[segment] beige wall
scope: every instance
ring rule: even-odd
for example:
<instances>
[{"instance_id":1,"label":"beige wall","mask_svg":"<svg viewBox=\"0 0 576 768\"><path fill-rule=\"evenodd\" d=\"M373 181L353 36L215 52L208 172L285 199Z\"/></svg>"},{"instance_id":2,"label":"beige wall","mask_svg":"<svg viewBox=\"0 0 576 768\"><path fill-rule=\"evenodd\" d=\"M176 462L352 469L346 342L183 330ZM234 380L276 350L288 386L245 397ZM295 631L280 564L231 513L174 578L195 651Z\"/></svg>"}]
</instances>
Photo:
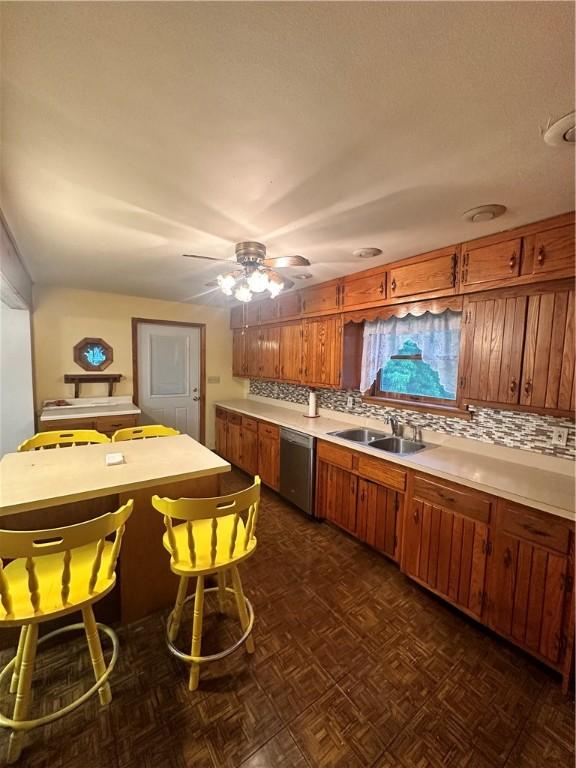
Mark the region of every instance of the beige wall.
<instances>
[{"instance_id":1,"label":"beige wall","mask_svg":"<svg viewBox=\"0 0 576 768\"><path fill-rule=\"evenodd\" d=\"M220 377L220 384L206 384L206 445L214 447L214 401L241 396L245 393L245 382L232 378L232 334L229 328L229 310L162 300L50 286L34 286L33 332L33 349L36 403L37 409L45 399L73 396L73 386L63 383L64 374L83 371L73 361L72 347L84 337L101 337L113 347L114 360L106 372L122 374L124 378L115 386L115 394L129 394L133 393L131 317L205 323L206 327L206 375ZM84 385L80 395L107 395L104 385Z\"/></svg>"}]
</instances>

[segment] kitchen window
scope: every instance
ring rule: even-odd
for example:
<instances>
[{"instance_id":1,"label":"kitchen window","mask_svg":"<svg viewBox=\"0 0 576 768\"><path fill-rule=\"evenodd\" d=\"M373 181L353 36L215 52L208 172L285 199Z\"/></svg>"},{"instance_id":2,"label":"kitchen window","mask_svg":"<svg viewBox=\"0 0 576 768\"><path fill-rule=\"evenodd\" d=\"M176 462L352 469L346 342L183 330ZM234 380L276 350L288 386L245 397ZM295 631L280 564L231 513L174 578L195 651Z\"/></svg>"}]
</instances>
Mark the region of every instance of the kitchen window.
<instances>
[{"instance_id":1,"label":"kitchen window","mask_svg":"<svg viewBox=\"0 0 576 768\"><path fill-rule=\"evenodd\" d=\"M425 313L419 316L393 317L366 322L364 326L361 383L361 391L374 398L385 400L402 400L414 403L426 403L456 407L461 317L461 313L448 309L440 314Z\"/></svg>"}]
</instances>

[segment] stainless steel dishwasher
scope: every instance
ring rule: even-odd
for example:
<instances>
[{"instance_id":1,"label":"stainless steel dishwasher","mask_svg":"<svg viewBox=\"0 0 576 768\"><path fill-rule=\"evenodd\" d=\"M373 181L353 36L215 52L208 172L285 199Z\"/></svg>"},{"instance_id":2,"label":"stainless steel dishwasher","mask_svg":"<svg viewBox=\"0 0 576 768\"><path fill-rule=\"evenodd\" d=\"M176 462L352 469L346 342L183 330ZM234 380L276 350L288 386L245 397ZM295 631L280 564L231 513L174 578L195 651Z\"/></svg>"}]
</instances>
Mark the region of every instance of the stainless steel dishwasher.
<instances>
[{"instance_id":1,"label":"stainless steel dishwasher","mask_svg":"<svg viewBox=\"0 0 576 768\"><path fill-rule=\"evenodd\" d=\"M315 438L293 430L281 428L280 435L280 495L311 516L314 515L315 454Z\"/></svg>"}]
</instances>

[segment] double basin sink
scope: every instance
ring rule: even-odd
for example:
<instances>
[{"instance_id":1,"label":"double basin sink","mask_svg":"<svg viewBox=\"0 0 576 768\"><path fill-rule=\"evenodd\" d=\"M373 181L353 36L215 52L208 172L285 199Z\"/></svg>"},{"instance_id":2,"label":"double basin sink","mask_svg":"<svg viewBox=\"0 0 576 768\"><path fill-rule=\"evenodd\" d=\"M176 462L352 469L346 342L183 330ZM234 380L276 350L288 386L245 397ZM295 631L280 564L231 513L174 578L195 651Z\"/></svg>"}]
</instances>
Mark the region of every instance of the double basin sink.
<instances>
[{"instance_id":1,"label":"double basin sink","mask_svg":"<svg viewBox=\"0 0 576 768\"><path fill-rule=\"evenodd\" d=\"M385 433L365 428L354 428L329 433L330 435L374 448L389 453L401 455L405 455L415 453L429 447L426 443L411 440L398 436L390 436Z\"/></svg>"}]
</instances>

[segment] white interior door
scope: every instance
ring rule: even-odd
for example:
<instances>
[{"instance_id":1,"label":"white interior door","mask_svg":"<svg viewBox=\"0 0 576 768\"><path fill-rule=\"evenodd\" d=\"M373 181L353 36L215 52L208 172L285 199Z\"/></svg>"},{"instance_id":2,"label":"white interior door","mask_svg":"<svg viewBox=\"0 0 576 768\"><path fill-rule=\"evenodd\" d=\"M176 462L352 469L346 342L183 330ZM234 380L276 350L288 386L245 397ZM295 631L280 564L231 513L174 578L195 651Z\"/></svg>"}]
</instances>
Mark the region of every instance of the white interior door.
<instances>
[{"instance_id":1,"label":"white interior door","mask_svg":"<svg viewBox=\"0 0 576 768\"><path fill-rule=\"evenodd\" d=\"M201 329L196 327L147 323L138 323L138 379L139 405L147 421L173 427L197 440L200 439L201 384L200 380L201 360Z\"/></svg>"}]
</instances>

